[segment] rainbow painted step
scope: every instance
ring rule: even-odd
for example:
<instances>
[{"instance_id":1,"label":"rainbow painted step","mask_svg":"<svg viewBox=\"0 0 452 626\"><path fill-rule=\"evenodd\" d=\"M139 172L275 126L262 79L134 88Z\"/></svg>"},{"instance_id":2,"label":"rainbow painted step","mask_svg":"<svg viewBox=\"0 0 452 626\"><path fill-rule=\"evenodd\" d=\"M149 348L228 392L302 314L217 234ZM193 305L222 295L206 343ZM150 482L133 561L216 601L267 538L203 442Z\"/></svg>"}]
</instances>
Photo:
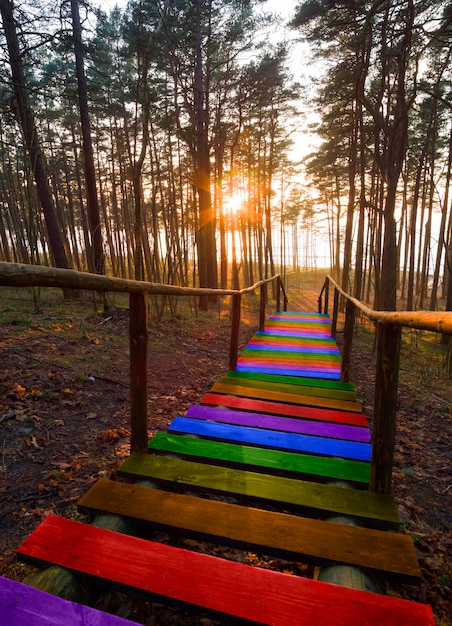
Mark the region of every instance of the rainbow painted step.
<instances>
[{"instance_id":1,"label":"rainbow painted step","mask_svg":"<svg viewBox=\"0 0 452 626\"><path fill-rule=\"evenodd\" d=\"M368 425L366 417L361 413L348 412L314 407L309 407L278 402L254 399L214 393L207 393L201 399L201 404L255 412L314 420L332 422L367 427Z\"/></svg>"},{"instance_id":2,"label":"rainbow painted step","mask_svg":"<svg viewBox=\"0 0 452 626\"><path fill-rule=\"evenodd\" d=\"M293 314L285 315L276 314L269 317L262 333L256 334L238 359L237 366L237 372L245 372L336 379L340 379L340 354L331 335L329 315Z\"/></svg>"},{"instance_id":3,"label":"rainbow painted step","mask_svg":"<svg viewBox=\"0 0 452 626\"><path fill-rule=\"evenodd\" d=\"M319 388L326 390L343 390L351 393L355 396L346 399L356 399L353 383L338 380L324 379L315 379L307 377L272 374L265 374L257 372L251 373L241 372L234 370L229 370L227 374L227 378L237 378L258 381L262 381L276 383L290 384L292 386L303 386Z\"/></svg>"},{"instance_id":4,"label":"rainbow painted step","mask_svg":"<svg viewBox=\"0 0 452 626\"><path fill-rule=\"evenodd\" d=\"M137 623L76 603L71 602L15 581L0 577L0 625L5 626L132 626Z\"/></svg>"},{"instance_id":5,"label":"rainbow painted step","mask_svg":"<svg viewBox=\"0 0 452 626\"><path fill-rule=\"evenodd\" d=\"M291 509L297 512L314 512L316 516L329 517L333 515L348 515L369 526L398 528L400 523L396 505L392 496L380 494L333 485L329 485L248 471L228 468L176 458L157 455L135 453L123 462L118 471L119 475L131 479L148 479L158 482L167 489L178 491L186 490L227 495L252 506L271 505L273 509L286 510Z\"/></svg>"},{"instance_id":6,"label":"rainbow painted step","mask_svg":"<svg viewBox=\"0 0 452 626\"><path fill-rule=\"evenodd\" d=\"M149 450L154 453L179 455L190 460L193 456L199 462L210 463L240 469L245 469L255 472L283 475L317 481L339 480L346 481L358 488L367 489L370 478L370 463L338 458L317 456L289 452L212 440L195 438L167 433L157 433L149 442Z\"/></svg>"},{"instance_id":7,"label":"rainbow painted step","mask_svg":"<svg viewBox=\"0 0 452 626\"><path fill-rule=\"evenodd\" d=\"M101 583L128 591L132 589L156 599L163 598L203 608L216 614L230 616L273 626L284 626L328 624L332 626L348 626L352 624L365 624L369 626L398 626L402 624L412 626L434 626L434 618L429 606L361 591L357 591L288 574L262 569L216 557L124 535L70 520L48 516L17 550L19 558L35 563L54 563L95 579Z\"/></svg>"},{"instance_id":8,"label":"rainbow painted step","mask_svg":"<svg viewBox=\"0 0 452 626\"><path fill-rule=\"evenodd\" d=\"M213 407L202 405L192 405L186 412L185 417L236 425L278 431L295 434L301 434L360 442L369 444L371 435L369 428L352 426L341 424L282 417L269 414L257 413L234 410L220 407Z\"/></svg>"},{"instance_id":9,"label":"rainbow painted step","mask_svg":"<svg viewBox=\"0 0 452 626\"><path fill-rule=\"evenodd\" d=\"M221 377L218 382L227 385L273 391L278 391L293 394L308 396L314 396L320 398L327 398L351 402L357 402L356 394L354 390L327 388L314 385L313 379L303 379L311 382L311 384L294 384L287 380L291 377L285 377L280 380L273 381L271 380L262 380L259 378L241 377L237 371L234 376L230 371L226 376Z\"/></svg>"},{"instance_id":10,"label":"rainbow painted step","mask_svg":"<svg viewBox=\"0 0 452 626\"><path fill-rule=\"evenodd\" d=\"M80 501L78 506L95 514L104 512L124 516L140 525L151 525L152 530L159 530L209 541L213 540L222 545L231 545L236 548L249 549L291 560L300 560L300 556L314 557L326 561L359 565L373 571L381 571L399 576L418 577L419 572L412 540L407 536L359 527L351 531L349 526L321 521L203 498L174 493L170 495L166 492L153 488L100 479ZM401 563L401 551L405 554Z\"/></svg>"},{"instance_id":11,"label":"rainbow painted step","mask_svg":"<svg viewBox=\"0 0 452 626\"><path fill-rule=\"evenodd\" d=\"M370 461L371 453L371 445L367 443L291 433L245 426L237 426L233 424L207 421L185 417L176 417L168 427L168 433L187 434L224 441L241 443L247 445L253 445L288 451L306 453L364 461Z\"/></svg>"},{"instance_id":12,"label":"rainbow painted step","mask_svg":"<svg viewBox=\"0 0 452 626\"><path fill-rule=\"evenodd\" d=\"M290 404L298 404L306 406L312 406L335 409L343 411L349 411L357 413L361 413L361 405L355 401L341 400L334 398L319 397L312 394L290 393L279 389L258 388L251 386L242 385L231 382L222 383L221 381L214 384L211 389L211 392L221 394L227 394L236 396L268 400Z\"/></svg>"}]
</instances>

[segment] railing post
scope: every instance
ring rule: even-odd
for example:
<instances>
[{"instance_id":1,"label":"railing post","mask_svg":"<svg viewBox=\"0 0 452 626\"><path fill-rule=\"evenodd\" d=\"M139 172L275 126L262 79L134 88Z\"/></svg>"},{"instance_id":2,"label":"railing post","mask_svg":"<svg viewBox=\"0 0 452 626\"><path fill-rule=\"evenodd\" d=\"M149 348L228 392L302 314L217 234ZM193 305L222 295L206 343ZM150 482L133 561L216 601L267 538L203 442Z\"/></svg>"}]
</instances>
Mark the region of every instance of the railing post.
<instances>
[{"instance_id":1,"label":"railing post","mask_svg":"<svg viewBox=\"0 0 452 626\"><path fill-rule=\"evenodd\" d=\"M267 283L263 282L260 287L260 306L259 325L259 329L262 333L264 331L265 323L265 312L267 297Z\"/></svg>"},{"instance_id":2,"label":"railing post","mask_svg":"<svg viewBox=\"0 0 452 626\"><path fill-rule=\"evenodd\" d=\"M328 314L329 300L329 283L328 279L326 279L325 286L325 292L324 307L323 312L324 314Z\"/></svg>"},{"instance_id":3,"label":"railing post","mask_svg":"<svg viewBox=\"0 0 452 626\"><path fill-rule=\"evenodd\" d=\"M277 278L276 293L276 311L280 312L281 302L281 278L279 277Z\"/></svg>"},{"instance_id":4,"label":"railing post","mask_svg":"<svg viewBox=\"0 0 452 626\"><path fill-rule=\"evenodd\" d=\"M401 339L401 327L393 324L379 322L377 330L377 353L374 410L372 437L372 453L371 464L370 491L387 494L391 492L392 473L395 444L398 381Z\"/></svg>"},{"instance_id":5,"label":"railing post","mask_svg":"<svg viewBox=\"0 0 452 626\"><path fill-rule=\"evenodd\" d=\"M229 359L229 370L236 370L238 354L239 336L241 313L241 293L232 295L231 327L230 348Z\"/></svg>"},{"instance_id":6,"label":"railing post","mask_svg":"<svg viewBox=\"0 0 452 626\"><path fill-rule=\"evenodd\" d=\"M346 303L343 346L341 374L341 380L347 382L350 380L350 367L352 348L354 328L355 308L354 304L347 299Z\"/></svg>"},{"instance_id":7,"label":"railing post","mask_svg":"<svg viewBox=\"0 0 452 626\"><path fill-rule=\"evenodd\" d=\"M332 334L333 338L336 338L336 332L338 315L339 301L339 292L336 288L334 291L333 308L332 320L331 324Z\"/></svg>"},{"instance_id":8,"label":"railing post","mask_svg":"<svg viewBox=\"0 0 452 626\"><path fill-rule=\"evenodd\" d=\"M146 452L148 444L147 420L148 404L148 298L146 293L129 293L129 331L130 353L130 389L131 411L131 452Z\"/></svg>"}]
</instances>

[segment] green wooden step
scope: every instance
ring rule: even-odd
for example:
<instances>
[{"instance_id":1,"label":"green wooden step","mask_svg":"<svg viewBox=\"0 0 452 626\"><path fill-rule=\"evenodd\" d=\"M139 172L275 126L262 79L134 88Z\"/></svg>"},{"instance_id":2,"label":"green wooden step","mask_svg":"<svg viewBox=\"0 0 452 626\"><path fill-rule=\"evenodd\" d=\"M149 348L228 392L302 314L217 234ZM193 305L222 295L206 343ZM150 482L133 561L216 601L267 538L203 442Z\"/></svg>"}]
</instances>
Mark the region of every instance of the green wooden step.
<instances>
[{"instance_id":1,"label":"green wooden step","mask_svg":"<svg viewBox=\"0 0 452 626\"><path fill-rule=\"evenodd\" d=\"M366 489L370 479L370 463L331 457L314 456L306 454L287 452L276 450L190 437L165 433L157 433L149 442L149 450L157 452L165 452L190 457L195 457L202 462L212 462L217 461L223 465L237 466L269 474L270 470L281 471L287 474L302 474L304 478L312 478L323 481L330 480L341 480L349 482Z\"/></svg>"},{"instance_id":2,"label":"green wooden step","mask_svg":"<svg viewBox=\"0 0 452 626\"><path fill-rule=\"evenodd\" d=\"M256 549L285 558L299 559L300 555L318 559L360 566L369 570L383 572L412 579L419 577L419 567L411 538L401 534L310 519L212 500L163 491L151 488L102 479L79 501L79 507L96 512L105 512L125 516L129 519L147 522L158 526L159 530L176 530L179 537L181 530L202 539L245 549Z\"/></svg>"},{"instance_id":3,"label":"green wooden step","mask_svg":"<svg viewBox=\"0 0 452 626\"><path fill-rule=\"evenodd\" d=\"M346 401L357 402L356 393L352 391L337 389L332 389L310 386L295 385L281 382L277 382L254 380L247 378L241 378L237 376L232 377L228 375L217 380L220 384L273 391L278 391L290 394L328 398Z\"/></svg>"},{"instance_id":4,"label":"green wooden step","mask_svg":"<svg viewBox=\"0 0 452 626\"><path fill-rule=\"evenodd\" d=\"M305 512L313 512L320 517L327 517L333 514L347 515L359 520L363 524L375 527L398 528L400 521L393 496L348 488L310 482L240 470L157 455L133 453L118 469L118 474L131 478L143 478L161 481L170 489L196 489L225 494L250 502L270 504L274 507L289 508Z\"/></svg>"},{"instance_id":5,"label":"green wooden step","mask_svg":"<svg viewBox=\"0 0 452 626\"><path fill-rule=\"evenodd\" d=\"M327 379L321 379L275 374L268 374L230 370L226 373L228 377L234 377L246 379L273 382L277 383L278 382L296 385L318 387L326 389L332 389L354 391L354 385L350 382L345 382Z\"/></svg>"}]
</instances>

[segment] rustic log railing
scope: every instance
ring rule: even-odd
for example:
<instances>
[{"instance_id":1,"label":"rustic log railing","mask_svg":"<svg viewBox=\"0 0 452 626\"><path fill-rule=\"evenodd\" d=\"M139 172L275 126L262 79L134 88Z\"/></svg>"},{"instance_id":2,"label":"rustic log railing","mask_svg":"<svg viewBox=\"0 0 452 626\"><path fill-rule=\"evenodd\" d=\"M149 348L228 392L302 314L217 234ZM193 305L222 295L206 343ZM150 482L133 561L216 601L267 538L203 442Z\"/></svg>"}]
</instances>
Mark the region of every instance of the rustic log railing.
<instances>
[{"instance_id":1,"label":"rustic log railing","mask_svg":"<svg viewBox=\"0 0 452 626\"><path fill-rule=\"evenodd\" d=\"M146 452L148 444L147 420L148 388L148 329L149 325L148 302L147 295L186 296L232 296L231 329L229 359L229 369L236 369L238 352L242 297L260 288L259 329L264 330L268 283L276 282L276 309L280 310L282 294L283 298L283 310L287 310L288 300L280 274L270 277L241 290L222 289L191 288L118 278L57 268L4 262L0 262L0 286L19 287L30 287L34 286L60 288L68 290L88 290L102 292L116 292L129 293L129 334L130 356L131 450L137 452Z\"/></svg>"},{"instance_id":2,"label":"rustic log railing","mask_svg":"<svg viewBox=\"0 0 452 626\"><path fill-rule=\"evenodd\" d=\"M401 331L403 327L425 330L452 335L452 312L408 311L375 311L341 289L331 276L327 276L318 299L318 313L328 313L330 285L334 290L334 300L332 316L332 334L336 335L339 301L339 296L346 298L342 359L342 379L348 382L356 309L377 325L377 339L374 412L372 434L372 449L370 490L382 493L390 493L391 487L394 451L395 447L398 380L401 340Z\"/></svg>"}]
</instances>

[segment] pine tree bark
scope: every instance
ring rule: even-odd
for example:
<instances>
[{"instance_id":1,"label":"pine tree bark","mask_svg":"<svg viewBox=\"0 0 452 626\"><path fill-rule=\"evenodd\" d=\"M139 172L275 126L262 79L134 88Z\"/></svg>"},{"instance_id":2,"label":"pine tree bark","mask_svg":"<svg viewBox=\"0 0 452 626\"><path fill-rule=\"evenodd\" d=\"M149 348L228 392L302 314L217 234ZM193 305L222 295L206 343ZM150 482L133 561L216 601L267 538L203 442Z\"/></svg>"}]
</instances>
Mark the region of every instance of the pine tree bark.
<instances>
[{"instance_id":1,"label":"pine tree bark","mask_svg":"<svg viewBox=\"0 0 452 626\"><path fill-rule=\"evenodd\" d=\"M13 85L15 104L20 121L35 180L40 202L44 215L48 234L49 244L55 265L61 268L69 268L68 259L61 235L61 228L57 221L55 207L49 183L45 158L39 143L38 134L33 113L29 101L27 88L25 82L22 59L15 19L13 13L13 3L9 0L0 0L0 11L2 18L5 36L7 43Z\"/></svg>"},{"instance_id":2,"label":"pine tree bark","mask_svg":"<svg viewBox=\"0 0 452 626\"><path fill-rule=\"evenodd\" d=\"M79 0L71 0L71 13L72 17L74 49L76 65L76 71L78 98L83 145L83 153L86 185L88 217L92 242L92 264L95 273L105 274L105 261L97 191L93 149L88 101L88 92L84 64L84 59L82 41L82 33L79 10Z\"/></svg>"}]
</instances>

